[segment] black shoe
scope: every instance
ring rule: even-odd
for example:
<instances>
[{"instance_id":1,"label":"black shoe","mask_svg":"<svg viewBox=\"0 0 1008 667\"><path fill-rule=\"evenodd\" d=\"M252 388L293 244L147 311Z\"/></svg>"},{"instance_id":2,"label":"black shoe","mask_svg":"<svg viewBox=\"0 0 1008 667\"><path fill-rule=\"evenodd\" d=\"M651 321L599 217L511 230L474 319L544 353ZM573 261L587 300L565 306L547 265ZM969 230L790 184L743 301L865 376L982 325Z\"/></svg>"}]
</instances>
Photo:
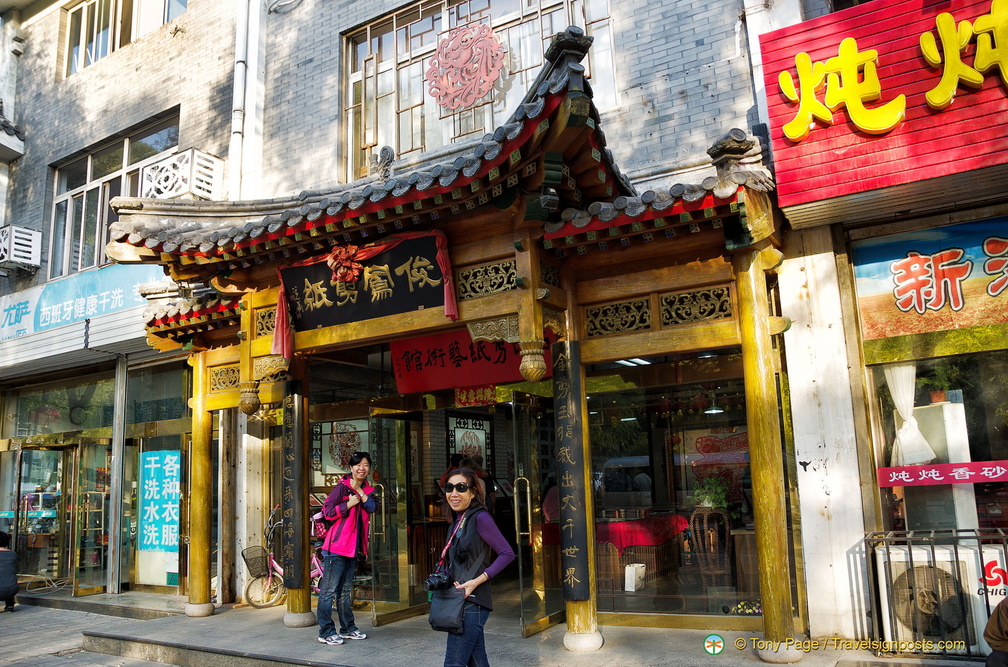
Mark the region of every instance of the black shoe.
<instances>
[{"instance_id":1,"label":"black shoe","mask_svg":"<svg viewBox=\"0 0 1008 667\"><path fill-rule=\"evenodd\" d=\"M5 606L4 611L5 612L13 612L15 611L15 607L13 606Z\"/></svg>"}]
</instances>

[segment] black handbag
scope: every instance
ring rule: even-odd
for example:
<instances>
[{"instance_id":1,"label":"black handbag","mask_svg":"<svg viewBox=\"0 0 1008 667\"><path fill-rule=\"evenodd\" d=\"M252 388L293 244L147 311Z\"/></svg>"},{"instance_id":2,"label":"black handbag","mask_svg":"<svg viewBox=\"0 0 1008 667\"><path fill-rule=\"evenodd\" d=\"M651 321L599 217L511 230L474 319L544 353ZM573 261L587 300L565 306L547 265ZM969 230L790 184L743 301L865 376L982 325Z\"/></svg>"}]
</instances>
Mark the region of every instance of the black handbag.
<instances>
[{"instance_id":1,"label":"black handbag","mask_svg":"<svg viewBox=\"0 0 1008 667\"><path fill-rule=\"evenodd\" d=\"M443 631L455 634L461 634L463 629L464 590L449 586L451 587L431 591L429 622L432 628L437 631Z\"/></svg>"}]
</instances>

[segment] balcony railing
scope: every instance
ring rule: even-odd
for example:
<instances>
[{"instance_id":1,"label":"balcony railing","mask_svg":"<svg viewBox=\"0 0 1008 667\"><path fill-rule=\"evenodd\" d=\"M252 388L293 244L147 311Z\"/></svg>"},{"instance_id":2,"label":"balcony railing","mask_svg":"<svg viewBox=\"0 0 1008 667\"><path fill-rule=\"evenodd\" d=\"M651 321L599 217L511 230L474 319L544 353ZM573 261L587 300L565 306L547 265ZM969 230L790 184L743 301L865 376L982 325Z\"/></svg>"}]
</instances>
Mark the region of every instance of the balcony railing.
<instances>
[{"instance_id":1,"label":"balcony railing","mask_svg":"<svg viewBox=\"0 0 1008 667\"><path fill-rule=\"evenodd\" d=\"M188 149L148 165L141 170L141 197L160 198L221 199L222 193L224 160L195 149Z\"/></svg>"}]
</instances>

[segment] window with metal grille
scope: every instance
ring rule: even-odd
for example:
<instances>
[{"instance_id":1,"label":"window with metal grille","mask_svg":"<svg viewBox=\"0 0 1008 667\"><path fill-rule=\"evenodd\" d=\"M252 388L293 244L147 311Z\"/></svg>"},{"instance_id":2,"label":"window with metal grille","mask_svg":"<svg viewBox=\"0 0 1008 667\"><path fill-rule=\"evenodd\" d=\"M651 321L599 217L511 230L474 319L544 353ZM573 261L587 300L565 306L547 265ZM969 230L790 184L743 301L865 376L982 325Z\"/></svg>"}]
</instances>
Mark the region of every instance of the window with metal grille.
<instances>
[{"instance_id":1,"label":"window with metal grille","mask_svg":"<svg viewBox=\"0 0 1008 667\"><path fill-rule=\"evenodd\" d=\"M349 146L348 169L351 180L367 174L369 156L387 145L393 147L400 158L475 138L493 130L513 112L539 72L550 37L573 24L595 39L586 64L598 109L613 109L618 103L613 62L612 29L608 0L430 0L412 5L350 33L346 40L346 80L344 105ZM491 92L467 107L455 110L441 107L429 93L424 77L439 41L455 28L474 23L488 24L505 49L505 64Z\"/></svg>"}]
</instances>

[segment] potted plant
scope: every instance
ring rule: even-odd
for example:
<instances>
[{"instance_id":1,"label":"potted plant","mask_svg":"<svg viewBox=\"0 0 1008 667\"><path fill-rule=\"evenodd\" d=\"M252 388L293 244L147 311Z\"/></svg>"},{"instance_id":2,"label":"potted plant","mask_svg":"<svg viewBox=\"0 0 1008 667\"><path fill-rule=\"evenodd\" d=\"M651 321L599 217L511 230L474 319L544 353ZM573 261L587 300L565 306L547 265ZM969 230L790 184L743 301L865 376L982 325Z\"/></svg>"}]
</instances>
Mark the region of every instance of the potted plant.
<instances>
[{"instance_id":1,"label":"potted plant","mask_svg":"<svg viewBox=\"0 0 1008 667\"><path fill-rule=\"evenodd\" d=\"M697 506L714 508L723 510L727 508L727 497L728 485L726 481L720 477L710 476L696 481L694 485L692 497Z\"/></svg>"},{"instance_id":2,"label":"potted plant","mask_svg":"<svg viewBox=\"0 0 1008 667\"><path fill-rule=\"evenodd\" d=\"M946 395L948 391L958 387L962 384L961 376L957 367L948 361L943 361L935 364L925 370L916 382L917 386L929 391L932 404L946 401Z\"/></svg>"}]
</instances>

